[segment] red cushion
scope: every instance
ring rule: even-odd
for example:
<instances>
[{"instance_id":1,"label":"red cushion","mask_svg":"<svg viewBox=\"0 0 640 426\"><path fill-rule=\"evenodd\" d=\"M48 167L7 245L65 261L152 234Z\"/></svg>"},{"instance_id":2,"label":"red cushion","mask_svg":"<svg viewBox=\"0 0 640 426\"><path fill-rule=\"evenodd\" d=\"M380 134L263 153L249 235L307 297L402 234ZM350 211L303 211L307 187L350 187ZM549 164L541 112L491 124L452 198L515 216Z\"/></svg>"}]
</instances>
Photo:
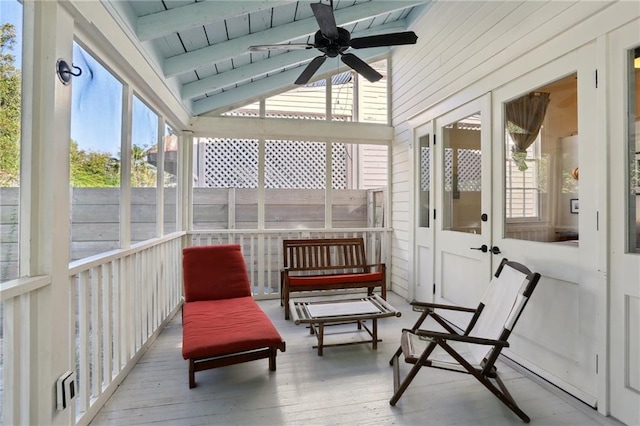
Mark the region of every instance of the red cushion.
<instances>
[{"instance_id":1,"label":"red cushion","mask_svg":"<svg viewBox=\"0 0 640 426\"><path fill-rule=\"evenodd\" d=\"M241 298L194 302L183 304L183 346L182 351L184 359L198 359L269 347L279 346L282 342L282 338L268 317L250 296Z\"/></svg>"},{"instance_id":2,"label":"red cushion","mask_svg":"<svg viewBox=\"0 0 640 426\"><path fill-rule=\"evenodd\" d=\"M289 286L304 286L327 285L336 285L352 283L366 283L379 281L383 280L381 271L379 272L351 274L346 274L311 276L289 276Z\"/></svg>"},{"instance_id":3,"label":"red cushion","mask_svg":"<svg viewBox=\"0 0 640 426\"><path fill-rule=\"evenodd\" d=\"M196 246L183 249L183 270L185 297L186 302L232 298L251 296L251 291L245 263L240 246L235 244L227 245Z\"/></svg>"}]
</instances>

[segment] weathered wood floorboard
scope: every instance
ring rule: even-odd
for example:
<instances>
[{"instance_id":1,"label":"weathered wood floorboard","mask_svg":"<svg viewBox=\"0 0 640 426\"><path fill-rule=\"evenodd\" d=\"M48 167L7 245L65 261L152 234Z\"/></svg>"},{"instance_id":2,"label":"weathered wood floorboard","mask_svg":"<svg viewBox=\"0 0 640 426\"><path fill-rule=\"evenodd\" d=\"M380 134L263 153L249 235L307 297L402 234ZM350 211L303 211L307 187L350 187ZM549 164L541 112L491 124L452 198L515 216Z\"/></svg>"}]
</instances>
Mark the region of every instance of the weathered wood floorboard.
<instances>
[{"instance_id":1,"label":"weathered wood floorboard","mask_svg":"<svg viewBox=\"0 0 640 426\"><path fill-rule=\"evenodd\" d=\"M283 311L277 300L259 302L287 342L287 352L277 355L277 371L270 373L265 360L196 373L197 388L188 390L187 362L181 358L181 324L179 315L170 323L93 421L92 425L125 425L148 424L187 425L297 425L301 424L372 425L523 425L521 421L473 378L467 375L424 368L395 407L388 405L393 389L393 373L388 361L398 345L401 329L412 325L416 317L406 302L394 294L389 294L389 301L404 313L402 317L379 320L379 334L383 341L374 352L369 344L326 348L323 357L318 357L312 346L316 341L306 328L283 319ZM532 423L542 425L616 425L616 421L600 416L597 412L550 386L543 386L520 371L500 362L501 376L522 408L532 419ZM354 325L331 331L334 339L354 339Z\"/></svg>"}]
</instances>

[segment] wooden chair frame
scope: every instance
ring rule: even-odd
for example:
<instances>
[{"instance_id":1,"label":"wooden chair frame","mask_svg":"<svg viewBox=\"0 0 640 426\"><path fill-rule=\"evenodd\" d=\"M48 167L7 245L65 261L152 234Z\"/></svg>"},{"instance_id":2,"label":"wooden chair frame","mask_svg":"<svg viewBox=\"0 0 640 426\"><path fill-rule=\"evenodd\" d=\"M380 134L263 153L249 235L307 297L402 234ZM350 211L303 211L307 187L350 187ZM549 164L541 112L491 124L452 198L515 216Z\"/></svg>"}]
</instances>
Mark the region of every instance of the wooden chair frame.
<instances>
[{"instance_id":1,"label":"wooden chair frame","mask_svg":"<svg viewBox=\"0 0 640 426\"><path fill-rule=\"evenodd\" d=\"M389 403L394 407L419 371L423 366L444 369L469 374L473 376L502 402L526 423L530 423L530 418L520 409L500 378L495 364L500 354L502 349L510 345L507 341L514 327L540 278L539 273L533 273L523 265L519 263L503 259L495 274L497 278L507 265L527 276L520 293L524 298L513 318L510 325L503 328L498 339L490 339L470 335L486 306L481 302L476 309L471 308L440 304L416 302L411 303L414 309L423 312L412 328L403 330L402 343L389 362L394 367L394 393ZM492 348L480 364L475 366L451 346L448 342L462 342L487 346ZM461 333L449 324L446 319L439 315L435 310L452 310L466 312L473 314L465 330ZM429 358L437 347L441 348L453 358L462 369L450 369L436 363ZM410 333L430 342L419 356L411 355L408 341ZM432 331L419 328L430 315L447 332ZM399 361L403 353L405 362L413 365L405 378L401 380Z\"/></svg>"}]
</instances>

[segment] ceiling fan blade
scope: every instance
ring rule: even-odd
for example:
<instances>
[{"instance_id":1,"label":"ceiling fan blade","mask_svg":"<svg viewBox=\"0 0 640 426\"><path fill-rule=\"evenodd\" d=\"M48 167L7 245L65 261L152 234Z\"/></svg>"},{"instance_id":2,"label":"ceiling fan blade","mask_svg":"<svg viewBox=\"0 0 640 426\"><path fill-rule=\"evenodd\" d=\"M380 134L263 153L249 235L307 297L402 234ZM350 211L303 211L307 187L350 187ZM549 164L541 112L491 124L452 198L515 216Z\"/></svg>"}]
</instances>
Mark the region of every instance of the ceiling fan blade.
<instances>
[{"instance_id":1,"label":"ceiling fan blade","mask_svg":"<svg viewBox=\"0 0 640 426\"><path fill-rule=\"evenodd\" d=\"M305 43L295 43L291 44L281 44L259 45L249 46L248 51L260 51L281 50L290 50L309 49L314 48L314 45Z\"/></svg>"},{"instance_id":2,"label":"ceiling fan blade","mask_svg":"<svg viewBox=\"0 0 640 426\"><path fill-rule=\"evenodd\" d=\"M365 62L356 56L350 53L342 54L341 60L346 64L364 77L371 82L376 82L382 78L383 76L376 71Z\"/></svg>"},{"instance_id":3,"label":"ceiling fan blade","mask_svg":"<svg viewBox=\"0 0 640 426\"><path fill-rule=\"evenodd\" d=\"M298 85L303 85L307 83L315 73L325 61L327 57L326 55L322 55L314 58L307 66L300 75L294 83Z\"/></svg>"},{"instance_id":4,"label":"ceiling fan blade","mask_svg":"<svg viewBox=\"0 0 640 426\"><path fill-rule=\"evenodd\" d=\"M311 6L312 10L317 21L321 32L326 38L331 39L337 39L339 35L338 36L338 31L332 6L327 4L319 3L313 3L309 6Z\"/></svg>"},{"instance_id":5,"label":"ceiling fan blade","mask_svg":"<svg viewBox=\"0 0 640 426\"><path fill-rule=\"evenodd\" d=\"M351 39L349 45L353 48L357 49L362 48L401 45L415 44L417 41L417 36L414 32L410 31L408 32L401 32L376 35Z\"/></svg>"}]
</instances>

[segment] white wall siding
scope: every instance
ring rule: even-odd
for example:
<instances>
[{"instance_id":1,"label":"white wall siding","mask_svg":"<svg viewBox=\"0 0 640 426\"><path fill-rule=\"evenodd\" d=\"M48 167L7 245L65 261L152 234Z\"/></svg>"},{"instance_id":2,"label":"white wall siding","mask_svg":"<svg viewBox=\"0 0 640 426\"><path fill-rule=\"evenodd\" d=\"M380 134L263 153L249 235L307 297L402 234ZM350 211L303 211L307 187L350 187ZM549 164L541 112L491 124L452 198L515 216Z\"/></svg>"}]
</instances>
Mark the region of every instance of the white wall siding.
<instances>
[{"instance_id":1,"label":"white wall siding","mask_svg":"<svg viewBox=\"0 0 640 426\"><path fill-rule=\"evenodd\" d=\"M396 244L409 243L412 226L401 213L411 210L411 178L413 171L409 149L411 134L407 121L437 104L439 112L444 112L482 95L590 41L620 25L620 15L629 4L609 2L434 2L416 22L413 29L418 36L418 44L395 48L393 52L391 72L392 96L392 123L396 130L392 147L392 197L393 203L392 226L397 232L393 239L394 251ZM393 270L392 277L411 274L407 271ZM412 258L407 258L407 267L412 269ZM559 41L559 36L565 33L571 34ZM401 269L400 264L394 264L394 269ZM407 284L391 282L402 287Z\"/></svg>"},{"instance_id":2,"label":"white wall siding","mask_svg":"<svg viewBox=\"0 0 640 426\"><path fill-rule=\"evenodd\" d=\"M608 91L607 69L608 39L613 31L637 19L640 15L639 2L611 1L515 2L435 2L431 3L412 28L418 34L418 44L393 48L390 78L391 85L392 124L395 129L391 160L392 216L392 289L407 298L414 296L415 241L414 200L413 129L433 119L492 92L504 97L507 89L521 83L536 72L536 76L560 63L567 70L566 62L595 51L597 56L581 67L584 101L590 96L597 97L592 114L606 115ZM562 364L554 355L544 358L545 378L557 384L564 382L561 387L592 405L597 404L601 413L608 413L609 372L595 374L588 358L576 361L577 368L566 378L552 368ZM577 283L574 311L589 314L569 316L563 330L577 329L587 323L592 324L610 308L602 294L594 292L595 268L579 279L566 280ZM594 358L600 357L599 366L607 365L606 335L595 345L589 336L575 342L575 349ZM581 257L594 257L604 264L611 253L610 247L602 253L593 245L582 244L594 230L582 225ZM603 84L587 89L591 64L601 72ZM494 144L501 140L495 129L498 117L493 116L491 123ZM554 346L540 340L540 352L553 352ZM595 189L603 201L607 196L604 183ZM608 207L599 199L595 206L600 211L607 211ZM602 232L598 237L606 238L607 234Z\"/></svg>"}]
</instances>

